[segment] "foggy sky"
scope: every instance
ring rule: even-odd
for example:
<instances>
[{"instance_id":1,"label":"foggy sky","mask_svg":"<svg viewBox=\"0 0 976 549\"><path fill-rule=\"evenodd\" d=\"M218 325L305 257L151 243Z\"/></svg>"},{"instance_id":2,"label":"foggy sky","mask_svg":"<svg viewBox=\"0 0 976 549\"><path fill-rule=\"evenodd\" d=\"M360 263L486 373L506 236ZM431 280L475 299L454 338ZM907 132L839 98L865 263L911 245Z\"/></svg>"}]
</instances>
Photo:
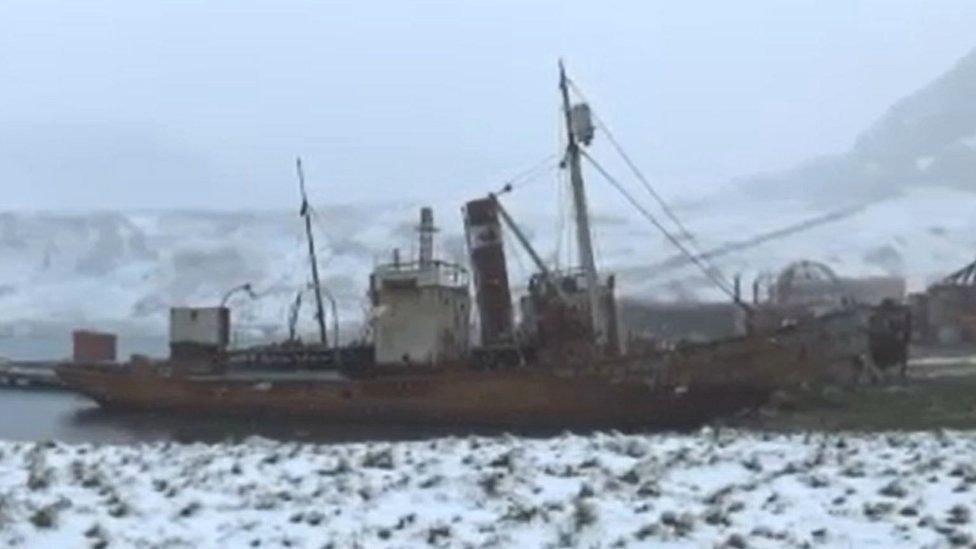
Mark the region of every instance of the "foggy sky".
<instances>
[{"instance_id":1,"label":"foggy sky","mask_svg":"<svg viewBox=\"0 0 976 549\"><path fill-rule=\"evenodd\" d=\"M640 165L672 197L692 186L707 189L731 177L784 168L816 155L841 151L893 102L940 74L976 45L976 4L970 0L877 0L704 2L257 2L245 1L175 2L34 1L0 3L0 209L181 208L273 208L295 206L293 156L303 155L311 187L320 201L338 202L477 193L497 186L501 179L555 151L557 140L556 60L561 57Z\"/></svg>"}]
</instances>

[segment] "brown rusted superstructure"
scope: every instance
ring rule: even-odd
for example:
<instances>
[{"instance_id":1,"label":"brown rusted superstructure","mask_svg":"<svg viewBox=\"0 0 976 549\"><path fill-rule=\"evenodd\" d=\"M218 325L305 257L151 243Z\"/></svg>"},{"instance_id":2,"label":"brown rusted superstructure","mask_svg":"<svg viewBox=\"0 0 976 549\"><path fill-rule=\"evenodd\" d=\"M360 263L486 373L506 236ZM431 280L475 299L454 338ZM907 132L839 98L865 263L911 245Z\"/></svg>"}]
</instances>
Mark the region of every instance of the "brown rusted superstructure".
<instances>
[{"instance_id":1,"label":"brown rusted superstructure","mask_svg":"<svg viewBox=\"0 0 976 549\"><path fill-rule=\"evenodd\" d=\"M117 335L110 333L99 332L88 330L73 330L72 335L72 359L76 362L114 362L117 358Z\"/></svg>"},{"instance_id":2,"label":"brown rusted superstructure","mask_svg":"<svg viewBox=\"0 0 976 549\"><path fill-rule=\"evenodd\" d=\"M490 197L469 201L464 208L465 230L474 279L475 291L479 313L481 342L483 346L499 346L514 344L514 335L512 302L497 202Z\"/></svg>"}]
</instances>

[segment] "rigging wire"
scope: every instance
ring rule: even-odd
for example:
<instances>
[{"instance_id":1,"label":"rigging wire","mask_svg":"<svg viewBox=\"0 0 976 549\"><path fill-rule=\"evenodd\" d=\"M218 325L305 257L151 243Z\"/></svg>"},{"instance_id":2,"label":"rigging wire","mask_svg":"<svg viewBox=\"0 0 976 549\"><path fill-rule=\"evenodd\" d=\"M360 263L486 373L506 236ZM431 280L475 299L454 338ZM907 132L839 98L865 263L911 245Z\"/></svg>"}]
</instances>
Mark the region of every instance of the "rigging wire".
<instances>
[{"instance_id":1,"label":"rigging wire","mask_svg":"<svg viewBox=\"0 0 976 549\"><path fill-rule=\"evenodd\" d=\"M498 189L492 189L493 193L499 190L511 190L522 189L539 182L547 173L555 171L559 168L558 155L550 153L527 168L520 171L509 177L502 179ZM449 194L439 195L436 204L454 204L459 202L463 204L472 199L472 195L477 196L477 191L468 191L460 190ZM401 208L411 208L418 204L415 200L405 204L400 204ZM489 183L488 185L494 185L497 183ZM498 182L497 178L492 180Z\"/></svg>"},{"instance_id":2,"label":"rigging wire","mask_svg":"<svg viewBox=\"0 0 976 549\"><path fill-rule=\"evenodd\" d=\"M529 272L526 268L522 255L520 246L514 244L511 240L511 237L508 230L501 230L503 245L505 249L515 252L512 254L515 258L517 266L519 270L518 274L523 276Z\"/></svg>"},{"instance_id":3,"label":"rigging wire","mask_svg":"<svg viewBox=\"0 0 976 549\"><path fill-rule=\"evenodd\" d=\"M546 156L528 168L510 177L503 182L503 186L513 188L520 188L524 186L558 166L557 160L559 155L553 153Z\"/></svg>"},{"instance_id":4,"label":"rigging wire","mask_svg":"<svg viewBox=\"0 0 976 549\"><path fill-rule=\"evenodd\" d=\"M560 169L555 173L555 181L557 188L556 220L558 232L556 236L557 240L554 252L554 265L557 271L562 265L568 269L572 264L572 236L571 236L573 221L571 221L570 205L569 178L566 170ZM567 144L567 135L564 130L565 116L561 103L558 108L554 110L554 123L555 149L558 153L560 158L560 168L562 168L565 157Z\"/></svg>"},{"instance_id":5,"label":"rigging wire","mask_svg":"<svg viewBox=\"0 0 976 549\"><path fill-rule=\"evenodd\" d=\"M517 190L524 189L532 185L536 185L545 182L545 176L559 170L559 163L554 161L550 164L546 165L544 169L538 170L528 177L524 178L520 181L514 182L504 182L501 189L507 192Z\"/></svg>"},{"instance_id":6,"label":"rigging wire","mask_svg":"<svg viewBox=\"0 0 976 549\"><path fill-rule=\"evenodd\" d=\"M710 260L711 256L702 250L696 237L681 220L667 202L655 189L613 134L609 127L591 105L591 115L612 146L645 189L657 203L664 213L687 239L688 247L692 249L697 260L692 262L701 262L712 272L717 273L721 277L721 270ZM590 102L580 88L572 79L568 79L569 86L585 103ZM681 249L682 253L687 255L687 250ZM592 162L593 158L587 157Z\"/></svg>"},{"instance_id":7,"label":"rigging wire","mask_svg":"<svg viewBox=\"0 0 976 549\"><path fill-rule=\"evenodd\" d=\"M699 259L706 260L751 248L773 240L779 239L826 224L839 221L862 212L871 203L865 202L823 214L771 231L755 235L746 239L730 242L698 254ZM652 266L661 274L665 271L681 267L688 263L682 255L675 255Z\"/></svg>"},{"instance_id":8,"label":"rigging wire","mask_svg":"<svg viewBox=\"0 0 976 549\"><path fill-rule=\"evenodd\" d=\"M609 143L621 157L645 189L657 203L662 210L688 240L693 243L697 240L693 233L687 228L667 202L654 188L614 136L607 125L591 107L591 115L608 139ZM571 79L567 78L570 86L577 95L585 102L590 103L577 84Z\"/></svg>"},{"instance_id":9,"label":"rigging wire","mask_svg":"<svg viewBox=\"0 0 976 549\"><path fill-rule=\"evenodd\" d=\"M567 144L563 132L556 132L560 134L559 146L563 156L560 165L560 169L556 175L556 183L560 192L559 197L560 201L557 206L557 214L559 218L557 222L560 231L558 243L562 262L566 269L571 269L578 259L577 241L575 236L576 219L574 215L575 207L568 170L564 169Z\"/></svg>"},{"instance_id":10,"label":"rigging wire","mask_svg":"<svg viewBox=\"0 0 976 549\"><path fill-rule=\"evenodd\" d=\"M737 297L726 281L690 250L675 236L628 191L621 185L619 181L610 174L594 159L584 149L580 149L581 155L633 206L649 221L684 255L701 270L706 277L718 288L735 302L742 305Z\"/></svg>"},{"instance_id":11,"label":"rigging wire","mask_svg":"<svg viewBox=\"0 0 976 549\"><path fill-rule=\"evenodd\" d=\"M575 207L574 201L570 187L569 174L565 171L561 171L559 183L563 191L559 214L562 218L562 237L564 245L563 264L567 269L572 267L578 259L579 255L578 250L577 241L574 235L575 231L576 220L573 214Z\"/></svg>"},{"instance_id":12,"label":"rigging wire","mask_svg":"<svg viewBox=\"0 0 976 549\"><path fill-rule=\"evenodd\" d=\"M556 241L553 257L555 270L558 270L561 263L561 256L563 243L565 235L565 198L564 183L559 171L556 177L557 202L556 223L555 233Z\"/></svg>"}]
</instances>

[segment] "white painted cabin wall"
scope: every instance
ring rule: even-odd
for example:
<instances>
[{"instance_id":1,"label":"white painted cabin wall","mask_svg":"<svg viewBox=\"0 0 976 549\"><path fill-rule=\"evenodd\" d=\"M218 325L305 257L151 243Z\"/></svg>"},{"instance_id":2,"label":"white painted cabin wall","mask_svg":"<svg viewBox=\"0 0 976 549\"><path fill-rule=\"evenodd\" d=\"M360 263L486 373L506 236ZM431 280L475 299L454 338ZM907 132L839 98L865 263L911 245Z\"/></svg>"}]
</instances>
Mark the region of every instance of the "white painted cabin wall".
<instances>
[{"instance_id":1,"label":"white painted cabin wall","mask_svg":"<svg viewBox=\"0 0 976 549\"><path fill-rule=\"evenodd\" d=\"M470 299L466 290L440 286L423 286L414 288L380 288L379 304L375 321L376 361L382 364L402 363L405 354L413 364L428 364L462 358L469 348L469 331Z\"/></svg>"},{"instance_id":2,"label":"white painted cabin wall","mask_svg":"<svg viewBox=\"0 0 976 549\"><path fill-rule=\"evenodd\" d=\"M229 331L229 315L224 308L218 307L201 308L177 307L170 310L170 343L191 343L224 347L227 343L227 335Z\"/></svg>"}]
</instances>

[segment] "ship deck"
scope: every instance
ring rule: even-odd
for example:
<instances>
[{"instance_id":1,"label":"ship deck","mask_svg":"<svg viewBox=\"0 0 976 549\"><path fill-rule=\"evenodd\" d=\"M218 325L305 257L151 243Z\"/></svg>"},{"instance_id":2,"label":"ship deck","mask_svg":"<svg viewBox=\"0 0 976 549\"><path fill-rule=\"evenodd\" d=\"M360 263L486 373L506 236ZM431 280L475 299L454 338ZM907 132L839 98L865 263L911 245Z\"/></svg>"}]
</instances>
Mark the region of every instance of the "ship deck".
<instances>
[{"instance_id":1,"label":"ship deck","mask_svg":"<svg viewBox=\"0 0 976 549\"><path fill-rule=\"evenodd\" d=\"M333 382L337 383L351 381L349 377L339 372L333 371L285 371L263 370L247 370L213 374L198 374L187 376L187 379L204 382L230 382L311 382L320 383Z\"/></svg>"}]
</instances>

